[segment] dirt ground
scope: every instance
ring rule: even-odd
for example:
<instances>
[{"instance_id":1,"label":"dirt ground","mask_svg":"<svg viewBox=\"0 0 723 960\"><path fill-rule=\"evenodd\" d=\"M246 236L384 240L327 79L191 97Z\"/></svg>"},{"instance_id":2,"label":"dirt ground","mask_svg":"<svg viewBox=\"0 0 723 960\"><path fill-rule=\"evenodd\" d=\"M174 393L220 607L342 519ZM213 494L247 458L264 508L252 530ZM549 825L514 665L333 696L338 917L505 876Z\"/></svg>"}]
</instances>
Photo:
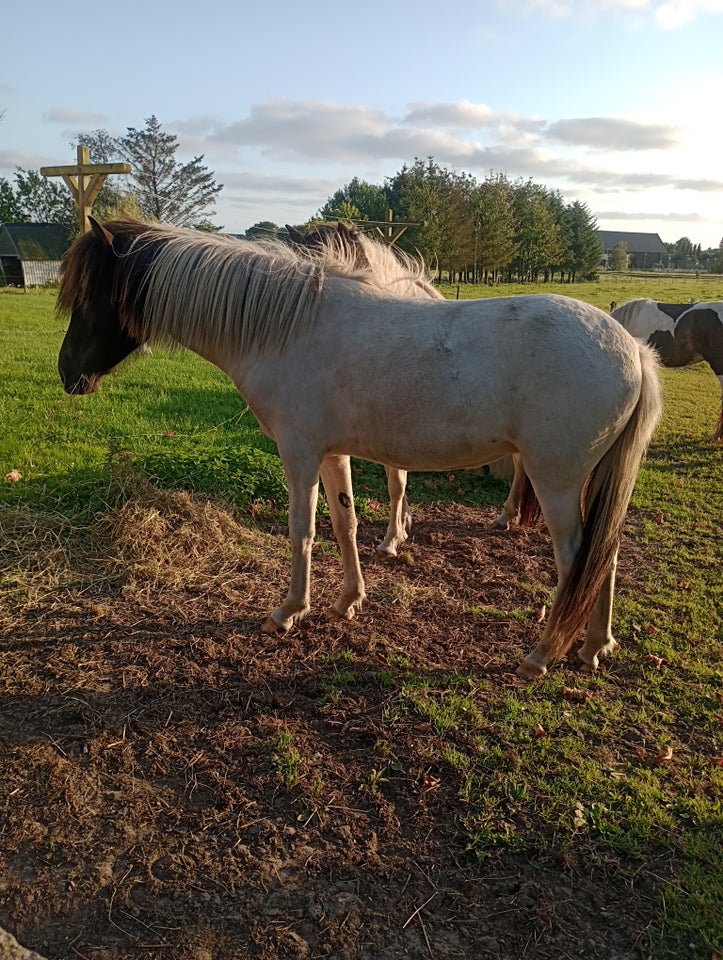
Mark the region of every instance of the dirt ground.
<instances>
[{"instance_id":1,"label":"dirt ground","mask_svg":"<svg viewBox=\"0 0 723 960\"><path fill-rule=\"evenodd\" d=\"M4 586L1 609L0 788L0 925L46 958L204 960L467 958L630 960L657 911L656 891L677 865L670 859L625 865L592 851L584 859L561 850L551 832L547 851L535 859L503 851L478 859L468 848L458 772L441 758L440 740L430 724L399 708L403 676L410 668L431 678L461 669L485 680L493 699L518 684L514 671L538 625L511 616L481 619L468 613L475 604L510 612L526 602L520 583L554 584L550 542L544 529L498 534L488 529L495 511L458 504L418 506L409 550L394 564L374 559L383 522L360 524L360 543L369 597L361 616L352 623L328 624L321 613L340 587L340 568L326 527L313 554L313 614L287 637L262 636L258 625L281 596L289 566L285 535L260 515L241 525L221 506L148 488L84 531L53 530L30 514L5 521L5 549L25 555L26 581ZM630 541L621 566L621 589L635 588L637 547Z\"/></svg>"}]
</instances>

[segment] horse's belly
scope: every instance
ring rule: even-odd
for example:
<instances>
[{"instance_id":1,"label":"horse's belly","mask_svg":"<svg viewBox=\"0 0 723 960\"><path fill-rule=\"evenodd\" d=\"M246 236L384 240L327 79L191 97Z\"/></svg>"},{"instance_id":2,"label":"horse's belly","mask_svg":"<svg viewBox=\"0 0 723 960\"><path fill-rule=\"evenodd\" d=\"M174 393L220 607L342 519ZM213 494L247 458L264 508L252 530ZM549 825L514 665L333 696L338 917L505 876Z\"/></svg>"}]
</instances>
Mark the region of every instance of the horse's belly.
<instances>
[{"instance_id":1,"label":"horse's belly","mask_svg":"<svg viewBox=\"0 0 723 960\"><path fill-rule=\"evenodd\" d=\"M387 443L354 444L352 449L345 449L352 444L340 444L339 448L329 452L346 453L357 458L383 463L388 466L416 472L440 471L450 469L469 469L482 466L509 454L515 453L517 449L510 441L498 441L475 445L470 444L426 443L400 443L393 440Z\"/></svg>"}]
</instances>

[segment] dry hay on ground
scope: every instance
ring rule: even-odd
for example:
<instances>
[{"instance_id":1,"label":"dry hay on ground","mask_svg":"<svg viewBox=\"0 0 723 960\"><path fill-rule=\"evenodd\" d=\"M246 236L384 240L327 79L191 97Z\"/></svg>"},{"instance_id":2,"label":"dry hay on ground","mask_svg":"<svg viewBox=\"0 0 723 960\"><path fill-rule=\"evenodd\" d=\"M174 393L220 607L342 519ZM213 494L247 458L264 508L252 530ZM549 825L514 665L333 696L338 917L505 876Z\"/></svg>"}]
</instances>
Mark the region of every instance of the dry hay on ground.
<instances>
[{"instance_id":1,"label":"dry hay on ground","mask_svg":"<svg viewBox=\"0 0 723 960\"><path fill-rule=\"evenodd\" d=\"M1 722L3 839L0 851L0 924L50 958L228 960L232 958L459 958L493 956L511 960L593 956L600 960L632 957L635 940L650 921L654 871L626 870L600 856L581 862L552 845L548 856L535 863L511 853L492 854L479 865L467 850L458 772L440 757L441 737L404 706L404 678L410 671L434 681L457 669L485 679L489 707L517 683L512 672L537 631L538 599L531 585L555 583L550 544L544 531L490 533L491 511L456 504L417 507L413 540L401 563L387 564L373 558L380 525L359 530L370 599L358 621L327 625L320 614L341 586L339 563L326 529L314 553L313 615L285 638L261 635L258 624L280 598L289 570L285 533L242 521L222 505L145 486L82 532L43 526L37 516L18 514L14 538L8 513L1 518L8 546L1 560L14 576L0 591ZM621 580L629 588L635 577L627 550Z\"/></svg>"}]
</instances>

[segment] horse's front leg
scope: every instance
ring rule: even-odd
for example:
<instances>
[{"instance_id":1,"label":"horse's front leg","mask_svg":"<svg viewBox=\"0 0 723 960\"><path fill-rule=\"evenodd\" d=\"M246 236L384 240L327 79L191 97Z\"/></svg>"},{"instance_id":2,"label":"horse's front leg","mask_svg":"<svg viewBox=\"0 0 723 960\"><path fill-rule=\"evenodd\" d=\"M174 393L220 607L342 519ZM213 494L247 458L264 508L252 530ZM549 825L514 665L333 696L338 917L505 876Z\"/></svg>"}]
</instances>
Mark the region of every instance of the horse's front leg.
<instances>
[{"instance_id":1,"label":"horse's front leg","mask_svg":"<svg viewBox=\"0 0 723 960\"><path fill-rule=\"evenodd\" d=\"M287 595L281 606L272 612L261 629L267 633L285 632L305 617L310 608L310 580L311 554L315 533L315 514L318 492L319 462L311 455L285 455L279 448L286 476L289 495L289 530L291 550L291 577Z\"/></svg>"},{"instance_id":2,"label":"horse's front leg","mask_svg":"<svg viewBox=\"0 0 723 960\"><path fill-rule=\"evenodd\" d=\"M613 635L611 627L613 599L617 560L616 552L611 568L599 594L588 624L585 640L577 655L583 663L593 670L597 669L599 665L599 657L606 656L614 651L618 644Z\"/></svg>"},{"instance_id":3,"label":"horse's front leg","mask_svg":"<svg viewBox=\"0 0 723 960\"><path fill-rule=\"evenodd\" d=\"M407 471L385 466L390 503L390 510L389 521L384 540L377 546L377 553L389 557L394 557L398 555L398 550L407 538L412 524L411 514L405 492L407 479Z\"/></svg>"},{"instance_id":4,"label":"horse's front leg","mask_svg":"<svg viewBox=\"0 0 723 960\"><path fill-rule=\"evenodd\" d=\"M349 456L327 455L322 462L320 470L325 493L327 498L333 530L341 553L344 579L343 583L342 594L326 612L327 619L351 619L360 608L365 597L365 588L358 554L356 537L357 531L357 522L354 505L350 463Z\"/></svg>"}]
</instances>

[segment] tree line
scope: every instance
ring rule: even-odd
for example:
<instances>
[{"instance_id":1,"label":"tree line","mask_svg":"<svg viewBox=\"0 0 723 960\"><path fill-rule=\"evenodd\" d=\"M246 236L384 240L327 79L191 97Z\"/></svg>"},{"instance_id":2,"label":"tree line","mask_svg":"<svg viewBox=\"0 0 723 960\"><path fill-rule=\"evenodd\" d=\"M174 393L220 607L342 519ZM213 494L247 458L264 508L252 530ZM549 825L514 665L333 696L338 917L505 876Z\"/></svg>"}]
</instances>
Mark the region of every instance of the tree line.
<instances>
[{"instance_id":1,"label":"tree line","mask_svg":"<svg viewBox=\"0 0 723 960\"><path fill-rule=\"evenodd\" d=\"M585 280L596 276L603 252L598 237L597 220L581 201L566 202L561 193L527 179L512 179L503 173L491 173L481 181L467 173L450 170L430 158L413 160L379 186L356 177L332 195L307 223L294 225L301 230L320 220L351 220L384 223L391 209L395 221L407 224L397 243L402 250L421 255L429 266L452 281L471 282ZM103 220L129 215L214 231L223 230L212 222L215 200L223 187L198 155L185 164L177 161L178 137L165 131L155 116L150 116L142 128L128 128L125 135L115 138L103 129L78 134L69 147L88 146L93 163L129 162L132 171L130 175L109 177L94 204L94 215ZM0 177L0 223L57 222L76 230L77 217L69 191L59 181L41 176L38 171L17 168L13 182ZM723 246L705 251L685 237L668 246L671 265L686 269L707 269L723 272ZM285 236L286 231L269 220L250 226L245 236ZM611 265L619 270L627 267L627 251L620 246L612 254Z\"/></svg>"}]
</instances>

